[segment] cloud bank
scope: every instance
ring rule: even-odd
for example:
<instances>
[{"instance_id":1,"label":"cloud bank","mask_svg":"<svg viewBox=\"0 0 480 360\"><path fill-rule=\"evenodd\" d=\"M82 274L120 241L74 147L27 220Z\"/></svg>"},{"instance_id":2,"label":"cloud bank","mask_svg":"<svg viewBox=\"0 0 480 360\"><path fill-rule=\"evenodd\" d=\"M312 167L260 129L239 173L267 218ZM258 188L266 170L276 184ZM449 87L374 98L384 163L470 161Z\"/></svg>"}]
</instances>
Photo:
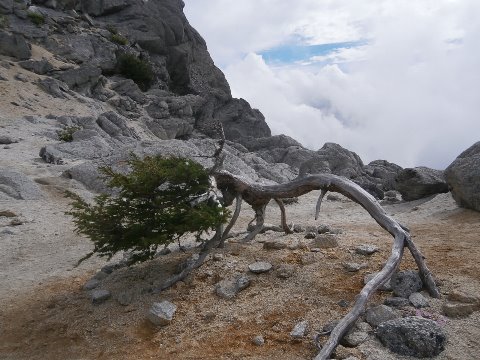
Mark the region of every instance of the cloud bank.
<instances>
[{"instance_id":1,"label":"cloud bank","mask_svg":"<svg viewBox=\"0 0 480 360\"><path fill-rule=\"evenodd\" d=\"M336 142L358 153L365 162L377 159L387 159L404 167L423 165L444 169L462 151L480 139L480 17L480 2L473 0L420 0L406 3L393 0L366 0L361 2L341 1L298 0L294 3L284 0L244 0L240 2L228 0L186 0L187 17L206 39L213 58L225 73L235 96L244 98L263 112L274 134L283 133L293 137L311 149L318 149L326 142ZM282 56L282 49L290 51L292 47L308 46L312 49L324 49L318 55L306 50L304 59ZM278 53L277 60L265 55ZM322 46L341 43L350 44L343 46Z\"/></svg>"}]
</instances>

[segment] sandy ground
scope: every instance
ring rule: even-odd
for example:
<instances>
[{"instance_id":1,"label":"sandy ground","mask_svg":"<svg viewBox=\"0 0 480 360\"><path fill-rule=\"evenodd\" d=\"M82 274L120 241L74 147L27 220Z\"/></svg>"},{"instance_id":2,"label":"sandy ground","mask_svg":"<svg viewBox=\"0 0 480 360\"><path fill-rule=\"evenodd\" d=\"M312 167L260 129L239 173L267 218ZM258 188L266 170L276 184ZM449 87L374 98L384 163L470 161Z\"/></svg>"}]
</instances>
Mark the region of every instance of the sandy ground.
<instances>
[{"instance_id":1,"label":"sandy ground","mask_svg":"<svg viewBox=\"0 0 480 360\"><path fill-rule=\"evenodd\" d=\"M66 165L47 165L37 156L40 147L55 140L56 122L37 115L74 113L78 115L94 114L101 110L75 100L54 100L29 82L19 86L12 80L0 83L0 134L20 138L21 142L0 148L0 167L12 168L23 172L38 183L44 193L44 199L35 201L0 201L0 211L12 211L21 225L10 226L11 218L0 217L0 359L72 359L311 359L317 352L312 337L327 323L344 315L349 309L338 306L338 301L344 300L351 304L363 284L363 275L379 270L390 253L391 237L376 224L361 207L347 200L325 201L319 221L315 222L313 216L317 193L306 194L298 203L287 207L289 220L302 225L326 224L341 230L338 248L312 253L303 234L285 235L273 232L262 233L252 244L241 244L235 237L222 249L216 250L224 256L216 262L212 258L186 280L159 294L152 293L152 289L171 275L178 264L188 257L193 250L183 253L177 251L144 264L115 271L101 282L101 288L111 290L112 298L102 305L91 305L89 293L81 288L105 263L104 259L93 258L74 269L75 262L91 249L90 242L74 233L71 221L64 213L70 208L63 194L65 189L84 191L78 183L60 177ZM480 295L480 213L458 208L448 193L424 200L387 206L387 211L411 229L414 240L426 256L428 265L440 283L443 295L456 288L475 295ZM480 359L480 312L465 319L448 319L445 328L448 336L447 348L437 359ZM238 273L248 273L248 264L261 260L273 263L274 271L260 275L249 274L252 284L231 301L221 299L214 293L215 283ZM151 303L169 299L178 306L174 321L165 328L155 329L144 319ZM338 355L341 359L349 354L368 360L409 359L388 353L373 336L368 342L355 349L342 349ZM302 341L293 341L288 334L299 320L309 320L308 335ZM378 245L381 251L368 258L355 254L354 247L364 243ZM264 250L261 243L268 239L278 239L292 245L284 250ZM357 273L346 273L341 264L345 261L366 262L368 266ZM243 231L254 213L245 206L234 231ZM294 273L288 280L276 277L278 267L286 264L293 265ZM10 79L19 72L28 77L39 77L15 67L8 69L0 67L1 74ZM267 223L279 224L279 210L273 205L268 208ZM431 299L430 313L439 314L444 299ZM133 301L127 306L120 305L116 299L121 293L129 293ZM406 253L401 268L415 268L412 258ZM258 348L251 341L256 334L265 337L265 344ZM388 293L377 293L370 303L381 303ZM25 120L22 116L36 114L35 119Z\"/></svg>"}]
</instances>

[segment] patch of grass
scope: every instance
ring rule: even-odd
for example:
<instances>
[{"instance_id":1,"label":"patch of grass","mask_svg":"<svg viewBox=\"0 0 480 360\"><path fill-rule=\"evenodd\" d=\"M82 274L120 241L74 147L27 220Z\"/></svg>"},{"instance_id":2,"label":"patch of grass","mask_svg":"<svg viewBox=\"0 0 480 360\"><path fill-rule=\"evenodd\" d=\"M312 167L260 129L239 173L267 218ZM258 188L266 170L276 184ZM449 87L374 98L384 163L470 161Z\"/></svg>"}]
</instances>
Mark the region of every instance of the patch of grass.
<instances>
[{"instance_id":1,"label":"patch of grass","mask_svg":"<svg viewBox=\"0 0 480 360\"><path fill-rule=\"evenodd\" d=\"M44 24L45 22L45 16L42 14L35 12L31 12L31 11L27 13L27 15L31 22L38 26L40 26Z\"/></svg>"},{"instance_id":2,"label":"patch of grass","mask_svg":"<svg viewBox=\"0 0 480 360\"><path fill-rule=\"evenodd\" d=\"M117 29L114 25L108 24L106 27L107 30L112 34L114 34L112 35L118 34L118 30Z\"/></svg>"},{"instance_id":3,"label":"patch of grass","mask_svg":"<svg viewBox=\"0 0 480 360\"><path fill-rule=\"evenodd\" d=\"M120 45L127 45L128 43L128 39L123 36L119 34L112 34L110 38L111 41Z\"/></svg>"},{"instance_id":4,"label":"patch of grass","mask_svg":"<svg viewBox=\"0 0 480 360\"><path fill-rule=\"evenodd\" d=\"M149 62L139 58L132 54L123 54L118 57L118 72L127 78L131 79L139 86L141 90L145 91L149 89L153 83L155 78L152 67Z\"/></svg>"},{"instance_id":5,"label":"patch of grass","mask_svg":"<svg viewBox=\"0 0 480 360\"><path fill-rule=\"evenodd\" d=\"M70 126L56 132L59 138L59 140L66 142L70 142L73 141L73 134L82 128L75 126Z\"/></svg>"},{"instance_id":6,"label":"patch of grass","mask_svg":"<svg viewBox=\"0 0 480 360\"><path fill-rule=\"evenodd\" d=\"M4 29L8 27L9 25L9 19L5 16L1 14L0 15L0 29Z\"/></svg>"}]
</instances>

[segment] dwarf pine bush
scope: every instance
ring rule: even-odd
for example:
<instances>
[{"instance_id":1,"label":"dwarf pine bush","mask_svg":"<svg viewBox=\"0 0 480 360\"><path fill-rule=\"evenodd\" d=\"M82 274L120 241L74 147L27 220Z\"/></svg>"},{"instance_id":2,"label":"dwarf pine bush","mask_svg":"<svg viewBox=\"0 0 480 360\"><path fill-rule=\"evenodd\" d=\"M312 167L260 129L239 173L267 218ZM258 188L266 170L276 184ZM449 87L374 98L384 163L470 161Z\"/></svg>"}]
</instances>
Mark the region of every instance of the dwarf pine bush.
<instances>
[{"instance_id":1,"label":"dwarf pine bush","mask_svg":"<svg viewBox=\"0 0 480 360\"><path fill-rule=\"evenodd\" d=\"M177 157L163 158L158 156L141 158L134 156L127 162L131 171L126 174L117 172L110 167L104 167L100 169L105 176L108 187L118 189L117 195L108 195L104 194L97 196L91 205L73 193L67 195L73 199L72 209L68 214L72 215L78 233L88 236L94 244L94 250L79 262L95 254L110 258L119 251L131 251L133 255L132 262L144 261L153 258L159 246L167 245L180 239L184 234L191 233L199 239L206 232L227 221L230 214L219 202L213 200L199 201L199 199L205 199L210 189L209 174L201 165L193 161Z\"/></svg>"}]
</instances>

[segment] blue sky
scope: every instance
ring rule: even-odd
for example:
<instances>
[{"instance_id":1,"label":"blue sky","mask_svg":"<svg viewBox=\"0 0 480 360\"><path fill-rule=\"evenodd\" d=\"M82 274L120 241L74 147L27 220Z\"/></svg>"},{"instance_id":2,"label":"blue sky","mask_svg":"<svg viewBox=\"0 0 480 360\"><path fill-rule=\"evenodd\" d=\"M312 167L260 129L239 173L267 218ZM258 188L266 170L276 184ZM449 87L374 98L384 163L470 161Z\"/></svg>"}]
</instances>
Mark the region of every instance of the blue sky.
<instances>
[{"instance_id":1,"label":"blue sky","mask_svg":"<svg viewBox=\"0 0 480 360\"><path fill-rule=\"evenodd\" d=\"M480 105L478 87L480 80L480 0L423 0L409 1L387 0L295 0L185 0L185 12L189 20L205 39L214 62L224 71L234 96L246 99L252 106L261 110L274 134L285 133L312 149L319 149L326 142L335 142L359 154L365 163L377 159L385 159L406 167L422 165L442 169L449 165L459 153L480 139Z\"/></svg>"}]
</instances>

